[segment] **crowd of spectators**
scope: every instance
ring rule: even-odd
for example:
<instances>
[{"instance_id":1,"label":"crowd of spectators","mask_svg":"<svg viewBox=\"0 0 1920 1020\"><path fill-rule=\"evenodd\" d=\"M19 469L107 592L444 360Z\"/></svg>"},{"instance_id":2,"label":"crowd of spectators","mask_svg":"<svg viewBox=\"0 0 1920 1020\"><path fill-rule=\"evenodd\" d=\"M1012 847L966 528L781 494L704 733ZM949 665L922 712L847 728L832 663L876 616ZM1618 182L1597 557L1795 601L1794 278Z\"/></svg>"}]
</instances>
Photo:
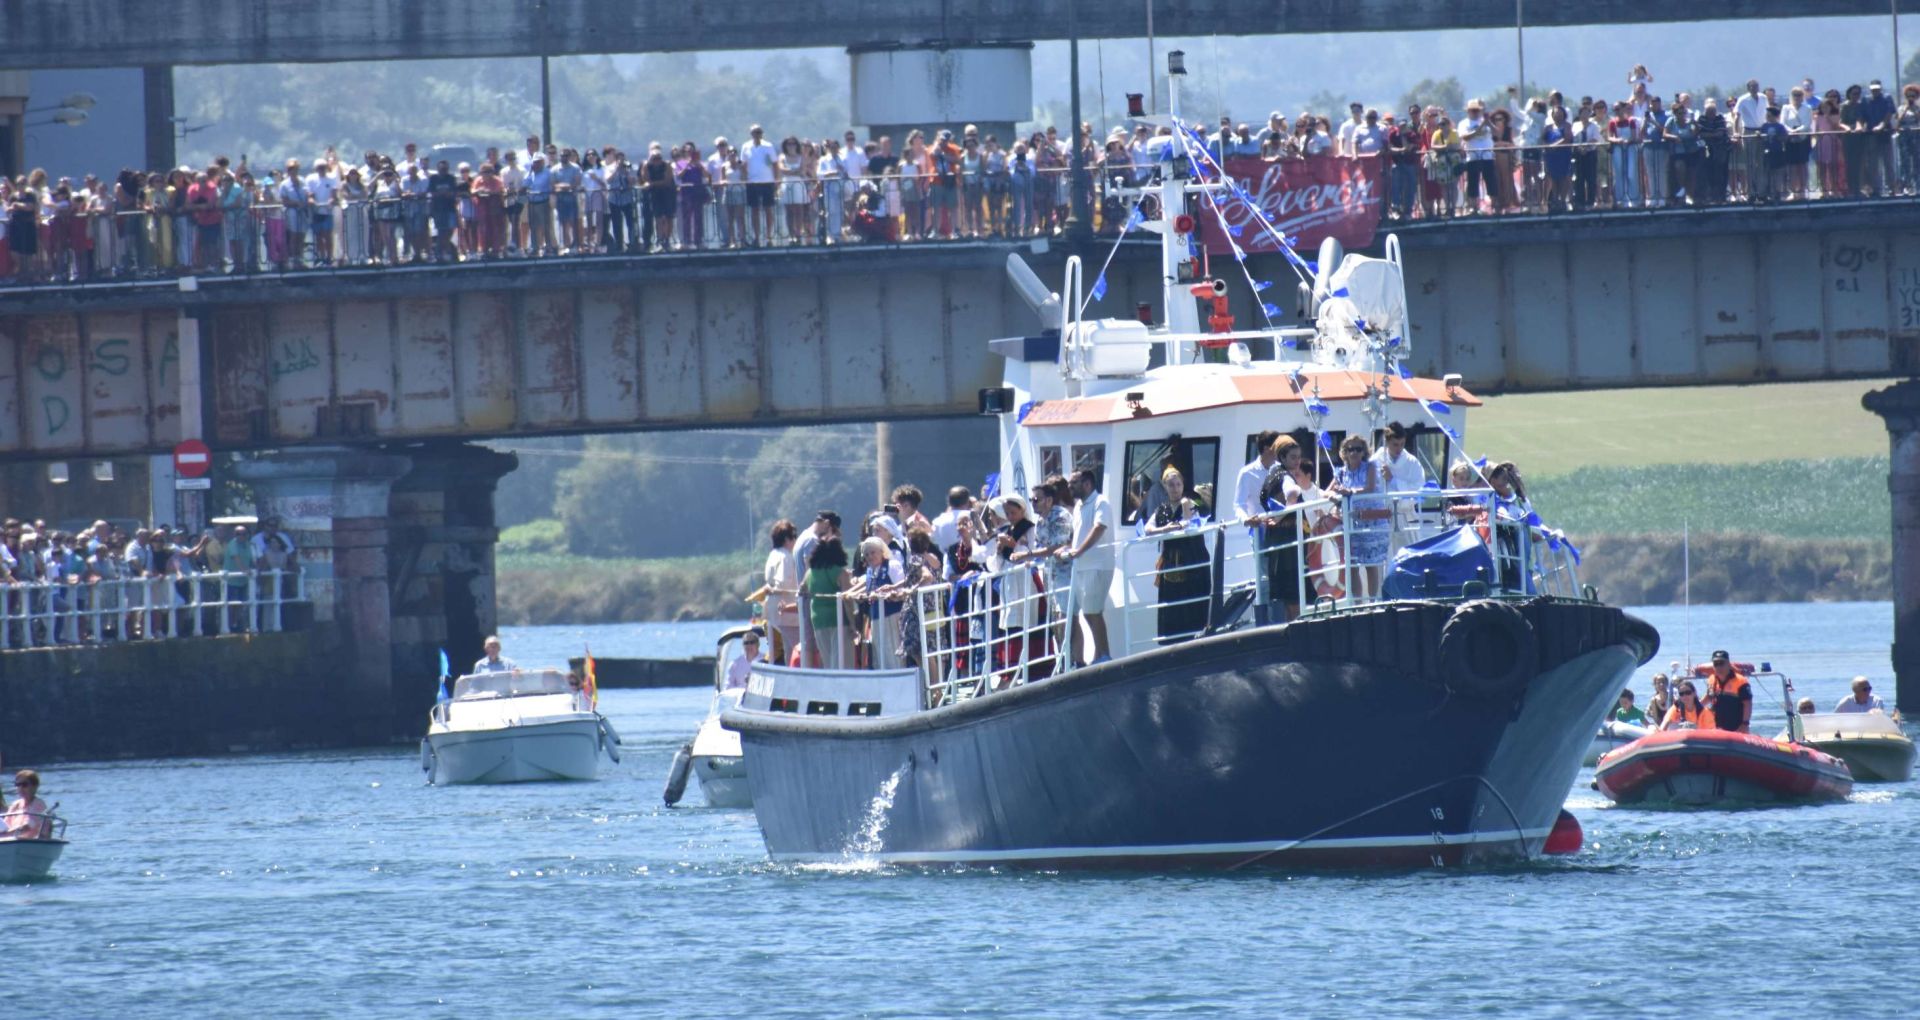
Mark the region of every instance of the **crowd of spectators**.
<instances>
[{"instance_id":1,"label":"crowd of spectators","mask_svg":"<svg viewBox=\"0 0 1920 1020\"><path fill-rule=\"evenodd\" d=\"M292 597L297 588L294 540L270 517L253 529L242 523L205 528L195 536L182 527L125 528L102 519L72 532L51 527L45 520L23 521L7 517L0 530L0 647L15 648L256 630L269 625L253 612L263 603Z\"/></svg>"},{"instance_id":2,"label":"crowd of spectators","mask_svg":"<svg viewBox=\"0 0 1920 1020\"><path fill-rule=\"evenodd\" d=\"M0 279L23 282L711 249L1043 236L1062 230L1071 205L1070 144L1054 126L1006 141L970 126L887 136L773 140L756 124L742 142L652 144L634 158L616 144L578 149L528 136L523 146L490 147L470 160L440 158L410 142L397 155L368 150L355 162L329 150L308 166L293 158L269 167L217 157L208 166L53 179L40 169L0 185ZM1906 85L1898 102L1877 82L1820 91L1809 77L1782 92L1753 79L1731 100L1656 92L1652 73L1636 65L1618 97L1508 94L1505 106L1472 99L1459 111L1414 104L1401 115L1353 103L1339 125L1317 110L1289 119L1276 109L1259 129L1223 116L1207 145L1215 161L1308 162L1344 158L1374 162L1375 195L1388 221L1920 194L1920 85ZM1153 175L1155 133L1145 126L1113 129L1103 141L1083 122L1083 156L1099 229L1119 230L1126 205L1103 197Z\"/></svg>"}]
</instances>

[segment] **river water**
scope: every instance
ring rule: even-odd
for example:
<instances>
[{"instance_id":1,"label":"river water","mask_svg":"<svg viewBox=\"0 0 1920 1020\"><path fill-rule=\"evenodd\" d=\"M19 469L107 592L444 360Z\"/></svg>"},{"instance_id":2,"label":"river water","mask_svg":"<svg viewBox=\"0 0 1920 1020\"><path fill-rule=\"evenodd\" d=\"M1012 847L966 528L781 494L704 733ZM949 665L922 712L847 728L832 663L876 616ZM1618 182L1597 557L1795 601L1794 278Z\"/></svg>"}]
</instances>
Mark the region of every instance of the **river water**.
<instances>
[{"instance_id":1,"label":"river water","mask_svg":"<svg viewBox=\"0 0 1920 1020\"><path fill-rule=\"evenodd\" d=\"M626 759L594 784L426 788L414 748L62 766L47 770L44 794L75 820L56 882L0 888L8 1015L66 1017L509 1015L1011 1017L1180 1016L1471 1016L1920 1015L1912 965L1920 940L1911 898L1920 879L1920 784L1860 787L1846 805L1717 812L1614 810L1580 779L1567 798L1588 834L1577 857L1489 869L1367 874L1093 874L875 868L851 856L843 866L785 867L767 862L751 813L658 806L667 761L706 709L702 690L607 691L602 705L622 733ZM1694 660L1716 646L1784 669L1825 708L1862 672L1891 700L1888 604L1701 607L1690 613ZM714 624L515 629L504 636L522 663L557 661L590 640L596 655L689 655L712 649ZM1656 665L1678 657L1686 630L1680 609L1640 609L1668 641ZM1769 730L1781 709L1762 703Z\"/></svg>"}]
</instances>

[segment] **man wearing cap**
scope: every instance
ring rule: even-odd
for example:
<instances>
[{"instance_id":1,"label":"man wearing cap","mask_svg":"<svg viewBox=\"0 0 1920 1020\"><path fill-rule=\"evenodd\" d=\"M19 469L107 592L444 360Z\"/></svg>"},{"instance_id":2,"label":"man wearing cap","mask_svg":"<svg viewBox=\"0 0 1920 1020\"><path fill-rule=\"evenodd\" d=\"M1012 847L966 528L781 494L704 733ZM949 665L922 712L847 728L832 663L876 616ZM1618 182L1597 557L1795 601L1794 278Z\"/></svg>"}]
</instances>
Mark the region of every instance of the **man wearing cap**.
<instances>
[{"instance_id":1,"label":"man wearing cap","mask_svg":"<svg viewBox=\"0 0 1920 1020\"><path fill-rule=\"evenodd\" d=\"M1748 678L1733 668L1727 651L1717 650L1712 653L1711 662L1712 673L1709 678L1710 697L1708 706L1713 727L1732 732L1749 732L1753 705L1752 687Z\"/></svg>"},{"instance_id":2,"label":"man wearing cap","mask_svg":"<svg viewBox=\"0 0 1920 1020\"><path fill-rule=\"evenodd\" d=\"M1886 712L1884 702L1872 693L1872 685L1866 676L1856 676L1851 683L1851 693L1840 701L1833 710L1834 713L1853 713Z\"/></svg>"}]
</instances>

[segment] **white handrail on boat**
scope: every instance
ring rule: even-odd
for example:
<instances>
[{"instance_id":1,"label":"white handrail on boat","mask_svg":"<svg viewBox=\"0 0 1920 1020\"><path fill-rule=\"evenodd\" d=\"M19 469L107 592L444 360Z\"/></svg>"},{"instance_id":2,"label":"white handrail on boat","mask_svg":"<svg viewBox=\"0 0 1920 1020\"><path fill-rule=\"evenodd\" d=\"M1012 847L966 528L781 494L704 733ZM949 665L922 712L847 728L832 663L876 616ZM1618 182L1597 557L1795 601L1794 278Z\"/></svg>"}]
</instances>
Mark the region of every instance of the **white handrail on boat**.
<instances>
[{"instance_id":1,"label":"white handrail on boat","mask_svg":"<svg viewBox=\"0 0 1920 1020\"><path fill-rule=\"evenodd\" d=\"M65 819L50 811L48 812L23 812L12 815L13 818L25 817L29 819L38 819L38 835L34 836L22 837L11 831L0 831L0 841L25 839L56 840L64 839L68 822Z\"/></svg>"},{"instance_id":2,"label":"white handrail on boat","mask_svg":"<svg viewBox=\"0 0 1920 1020\"><path fill-rule=\"evenodd\" d=\"M1316 500L1275 511L1284 534L1248 548L1234 532L1250 527L1240 520L1196 522L1182 529L1113 541L1119 583L1107 619L1119 615L1115 657L1125 657L1236 626L1254 603L1283 603L1265 584L1267 557L1292 554L1294 598L1303 615L1340 611L1388 600L1380 588L1399 549L1447 533L1466 533L1489 554L1478 575L1420 597L1472 597L1476 584L1487 596L1583 598L1570 545L1546 530L1515 518L1507 508L1486 512L1494 497L1486 489L1428 490L1406 493L1374 493ZM1068 655L1079 614L1071 583L1055 586L1049 562L1036 560L917 587L899 598L917 600L914 614L874 617L873 640L891 645L899 638L893 621L918 615L919 661L922 677L926 707L992 694L1075 668ZM819 648L819 669L840 670L860 668L845 657L858 626L849 609L859 597L837 596L833 649ZM1208 584L1166 602L1159 596L1167 578L1191 570L1207 570ZM1161 555L1168 541L1199 538L1206 560L1167 564ZM1364 562L1354 555L1356 537L1372 530L1381 531L1378 556ZM1204 605L1190 620L1168 619L1173 631L1161 628L1163 610ZM802 592L802 621L811 621L811 596ZM876 669L877 654L864 665Z\"/></svg>"},{"instance_id":3,"label":"white handrail on boat","mask_svg":"<svg viewBox=\"0 0 1920 1020\"><path fill-rule=\"evenodd\" d=\"M182 577L161 576L103 579L87 582L35 582L0 584L0 651L69 645L114 643L134 640L136 625L142 639L224 635L239 632L276 632L284 629L283 607L307 601L301 573L289 570L206 572Z\"/></svg>"}]
</instances>

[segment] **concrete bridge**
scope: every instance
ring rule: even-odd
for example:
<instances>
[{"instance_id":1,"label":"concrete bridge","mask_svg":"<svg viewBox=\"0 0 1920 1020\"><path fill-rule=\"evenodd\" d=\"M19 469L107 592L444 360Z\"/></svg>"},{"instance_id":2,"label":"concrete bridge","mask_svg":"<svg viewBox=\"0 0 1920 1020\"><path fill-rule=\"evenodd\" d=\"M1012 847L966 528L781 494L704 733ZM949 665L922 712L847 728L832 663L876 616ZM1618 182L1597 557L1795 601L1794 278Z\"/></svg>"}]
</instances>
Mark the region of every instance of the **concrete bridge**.
<instances>
[{"instance_id":1,"label":"concrete bridge","mask_svg":"<svg viewBox=\"0 0 1920 1020\"><path fill-rule=\"evenodd\" d=\"M10 295L0 307L0 455L39 459L165 452L182 438L183 400L197 401L205 439L218 450L495 438L702 426L769 426L967 416L1000 372L984 341L1038 327L1001 272L1008 244L928 244L509 263L208 279L187 291L177 281L42 288ZM1920 330L1920 204L1899 202L1415 225L1404 231L1416 366L1429 373L1458 372L1479 392L1862 377L1909 371ZM1158 292L1153 249L1131 245L1117 257L1103 314L1129 317L1131 295ZM1044 279L1057 279L1064 250L1028 254ZM1282 281L1290 271L1273 258L1255 259L1255 276ZM1242 285L1240 322L1259 321Z\"/></svg>"},{"instance_id":2,"label":"concrete bridge","mask_svg":"<svg viewBox=\"0 0 1920 1020\"><path fill-rule=\"evenodd\" d=\"M1068 3L1034 5L1020 0L900 0L880 5L834 0L792 0L779 4L612 4L599 0L483 1L438 5L407 0L328 0L323 12L274 0L168 0L159 7L134 0L5 0L0 3L0 48L14 69L551 55L819 46L849 47L955 45L1011 40L1062 39L1075 29L1082 38L1138 38L1147 35L1146 4L1081 4L1075 19ZM1159 0L1153 6L1153 28L1162 37L1512 27L1517 17L1514 0ZM1887 0L1701 0L1680 4L1656 0L1589 0L1583 3L1534 3L1523 9L1528 27L1839 15L1889 15Z\"/></svg>"}]
</instances>

